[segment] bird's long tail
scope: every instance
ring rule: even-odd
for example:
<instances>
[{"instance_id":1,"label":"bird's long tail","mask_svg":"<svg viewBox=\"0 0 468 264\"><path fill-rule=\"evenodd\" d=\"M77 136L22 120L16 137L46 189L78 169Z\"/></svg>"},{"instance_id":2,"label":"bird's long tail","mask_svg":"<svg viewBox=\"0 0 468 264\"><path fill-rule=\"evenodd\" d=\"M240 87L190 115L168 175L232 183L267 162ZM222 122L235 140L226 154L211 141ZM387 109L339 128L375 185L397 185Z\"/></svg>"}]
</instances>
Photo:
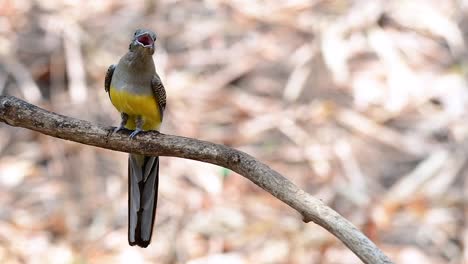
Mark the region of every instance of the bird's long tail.
<instances>
[{"instance_id":1,"label":"bird's long tail","mask_svg":"<svg viewBox=\"0 0 468 264\"><path fill-rule=\"evenodd\" d=\"M155 213L157 204L157 200L159 173L159 157L153 157L134 154L129 154L128 175L129 179L128 208L129 221L128 228L128 241L131 246L137 245L141 247L147 247L151 240L152 233L155 217Z\"/></svg>"}]
</instances>

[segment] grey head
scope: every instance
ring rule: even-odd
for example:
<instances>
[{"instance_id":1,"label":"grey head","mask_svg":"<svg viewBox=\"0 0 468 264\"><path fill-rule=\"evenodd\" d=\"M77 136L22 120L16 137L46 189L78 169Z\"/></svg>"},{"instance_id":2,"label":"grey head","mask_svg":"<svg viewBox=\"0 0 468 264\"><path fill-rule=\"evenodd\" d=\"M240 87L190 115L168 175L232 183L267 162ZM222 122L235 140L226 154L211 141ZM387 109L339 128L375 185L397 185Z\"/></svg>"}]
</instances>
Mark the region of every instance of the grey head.
<instances>
[{"instance_id":1,"label":"grey head","mask_svg":"<svg viewBox=\"0 0 468 264\"><path fill-rule=\"evenodd\" d=\"M144 29L137 29L135 32L131 44L130 42L129 50L135 52L146 55L150 55L154 54L155 48L155 42L157 38L156 34L150 30Z\"/></svg>"}]
</instances>

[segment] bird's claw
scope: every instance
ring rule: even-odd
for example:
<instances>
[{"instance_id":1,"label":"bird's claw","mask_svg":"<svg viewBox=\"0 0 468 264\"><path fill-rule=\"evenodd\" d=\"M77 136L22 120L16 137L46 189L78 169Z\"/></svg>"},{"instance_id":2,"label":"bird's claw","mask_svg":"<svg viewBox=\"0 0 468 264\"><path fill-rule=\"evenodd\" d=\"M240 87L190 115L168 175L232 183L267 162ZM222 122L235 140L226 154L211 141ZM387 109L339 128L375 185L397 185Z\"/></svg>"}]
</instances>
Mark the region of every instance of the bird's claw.
<instances>
[{"instance_id":1,"label":"bird's claw","mask_svg":"<svg viewBox=\"0 0 468 264\"><path fill-rule=\"evenodd\" d=\"M120 127L116 127L113 131L112 134L116 133L125 128L122 126L118 126Z\"/></svg>"},{"instance_id":2,"label":"bird's claw","mask_svg":"<svg viewBox=\"0 0 468 264\"><path fill-rule=\"evenodd\" d=\"M135 130L131 133L129 137L130 139L134 139L136 135L140 133L142 130L141 129L137 129Z\"/></svg>"}]
</instances>

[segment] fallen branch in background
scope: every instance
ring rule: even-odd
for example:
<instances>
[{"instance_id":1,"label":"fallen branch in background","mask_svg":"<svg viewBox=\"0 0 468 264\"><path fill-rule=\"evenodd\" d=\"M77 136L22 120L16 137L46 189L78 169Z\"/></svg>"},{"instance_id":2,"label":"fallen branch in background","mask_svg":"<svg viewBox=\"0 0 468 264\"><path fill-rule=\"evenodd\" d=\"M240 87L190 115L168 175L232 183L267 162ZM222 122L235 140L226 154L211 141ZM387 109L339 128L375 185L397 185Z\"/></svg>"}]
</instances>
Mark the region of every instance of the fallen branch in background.
<instances>
[{"instance_id":1,"label":"fallen branch in background","mask_svg":"<svg viewBox=\"0 0 468 264\"><path fill-rule=\"evenodd\" d=\"M10 125L30 129L50 136L94 146L112 150L158 156L169 156L190 159L215 164L232 170L242 175L290 206L299 212L303 217L305 222L312 221L326 229L339 239L365 263L392 263L390 259L370 240L348 221L321 201L304 192L290 181L266 165L258 161L246 153L221 145L195 139L162 134L155 131L142 133L138 135L136 139L130 140L127 133L120 133L110 134L114 127L106 127L98 126L86 121L76 119L50 112L11 96L0 96L0 120Z\"/></svg>"}]
</instances>

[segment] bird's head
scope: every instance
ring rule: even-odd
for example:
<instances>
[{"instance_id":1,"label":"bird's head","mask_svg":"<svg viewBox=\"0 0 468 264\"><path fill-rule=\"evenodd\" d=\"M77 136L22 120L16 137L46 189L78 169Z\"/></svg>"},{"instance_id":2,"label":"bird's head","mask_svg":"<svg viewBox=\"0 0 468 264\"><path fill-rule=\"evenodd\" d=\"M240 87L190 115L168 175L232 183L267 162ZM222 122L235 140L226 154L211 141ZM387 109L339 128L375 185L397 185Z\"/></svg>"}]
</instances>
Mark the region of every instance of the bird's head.
<instances>
[{"instance_id":1,"label":"bird's head","mask_svg":"<svg viewBox=\"0 0 468 264\"><path fill-rule=\"evenodd\" d=\"M132 51L140 52L144 54L148 54L151 55L154 53L155 49L155 42L157 38L156 34L153 32L149 30L143 29L139 29L135 31L132 42L130 44L129 49Z\"/></svg>"}]
</instances>

